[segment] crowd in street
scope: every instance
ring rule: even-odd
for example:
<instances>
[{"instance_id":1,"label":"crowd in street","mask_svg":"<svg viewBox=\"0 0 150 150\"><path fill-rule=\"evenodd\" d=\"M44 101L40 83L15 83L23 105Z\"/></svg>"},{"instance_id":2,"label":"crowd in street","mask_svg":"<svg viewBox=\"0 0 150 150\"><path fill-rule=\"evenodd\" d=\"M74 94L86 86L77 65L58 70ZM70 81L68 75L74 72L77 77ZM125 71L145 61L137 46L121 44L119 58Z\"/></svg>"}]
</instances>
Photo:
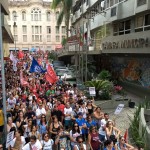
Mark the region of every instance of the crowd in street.
<instances>
[{"instance_id":1,"label":"crowd in street","mask_svg":"<svg viewBox=\"0 0 150 150\"><path fill-rule=\"evenodd\" d=\"M18 59L17 66L17 70L13 71L13 66L11 60L6 61L5 67L6 89L6 93L7 123L7 133L14 131L14 139L10 143L8 150L77 150L84 150L88 149L95 150L134 150L134 147L128 144L127 143L126 139L118 128L116 128L115 121L108 117L110 116L100 108L95 105L93 97L86 97L83 91L80 91L75 84L72 85L63 80L59 77L57 81L52 84L46 80L44 73L36 73L38 72L31 73L29 72L32 61L32 57L37 59L42 56L42 59L48 59L44 57L45 53L35 53L33 54L25 53L21 59ZM22 85L20 81L20 71L21 71L25 80L28 84ZM0 125L0 133L3 129L3 125ZM15 54L17 58L17 54Z\"/></svg>"}]
</instances>

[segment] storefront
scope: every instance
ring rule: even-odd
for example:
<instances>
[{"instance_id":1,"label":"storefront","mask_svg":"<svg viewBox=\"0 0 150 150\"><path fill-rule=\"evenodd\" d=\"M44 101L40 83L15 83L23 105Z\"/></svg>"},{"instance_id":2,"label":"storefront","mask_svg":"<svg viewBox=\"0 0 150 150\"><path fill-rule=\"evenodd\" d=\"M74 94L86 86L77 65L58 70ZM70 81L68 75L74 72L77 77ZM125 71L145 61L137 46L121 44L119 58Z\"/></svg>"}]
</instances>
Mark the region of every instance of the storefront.
<instances>
[{"instance_id":1,"label":"storefront","mask_svg":"<svg viewBox=\"0 0 150 150\"><path fill-rule=\"evenodd\" d=\"M148 31L146 32L138 33L134 33L130 35L126 35L110 37L104 39L102 43L102 50L103 58L101 58L105 61L107 56L108 61L106 66L104 66L104 68L109 66L109 69L112 73L114 78L119 79L123 81L127 81L139 85L143 87L150 87L150 32Z\"/></svg>"}]
</instances>

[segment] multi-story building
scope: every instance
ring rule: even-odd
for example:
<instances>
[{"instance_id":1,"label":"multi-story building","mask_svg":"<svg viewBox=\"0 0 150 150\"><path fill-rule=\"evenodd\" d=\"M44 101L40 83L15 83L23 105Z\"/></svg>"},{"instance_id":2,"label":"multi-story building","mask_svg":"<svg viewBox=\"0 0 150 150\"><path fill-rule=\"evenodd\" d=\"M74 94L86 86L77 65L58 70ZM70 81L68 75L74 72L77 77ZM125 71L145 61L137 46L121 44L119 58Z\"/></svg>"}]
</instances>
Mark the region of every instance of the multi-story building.
<instances>
[{"instance_id":1,"label":"multi-story building","mask_svg":"<svg viewBox=\"0 0 150 150\"><path fill-rule=\"evenodd\" d=\"M8 19L9 24L10 28L13 33L15 42L13 43L15 44L10 44L9 49L12 50L16 50L20 49L25 50L35 49L33 48L44 50L54 50L59 47L61 47L61 42L62 38L64 38L66 34L65 26L63 21L62 25L58 28L57 24L57 20L60 10L61 9L56 9L55 11L51 9L51 1L49 0L9 0L9 9L10 13Z\"/></svg>"},{"instance_id":2,"label":"multi-story building","mask_svg":"<svg viewBox=\"0 0 150 150\"><path fill-rule=\"evenodd\" d=\"M1 45L3 49L2 49L4 53L4 57L8 57L9 53L9 45L7 44L12 43L13 43L13 37L9 28L7 21L7 16L9 13L8 6L8 2L7 0L3 0L1 1L0 2L1 7L0 14L1 22L0 26L2 27L1 39L2 38L1 42L2 42L0 45Z\"/></svg>"},{"instance_id":3,"label":"multi-story building","mask_svg":"<svg viewBox=\"0 0 150 150\"><path fill-rule=\"evenodd\" d=\"M72 11L73 14L71 19L72 21L72 35L76 35L78 29L81 28L87 40L87 35L89 30L91 35L92 41L92 47L90 46L86 52L87 54L92 56L96 61L97 71L100 71L102 69L109 69L112 73L114 78L120 78L125 81L131 83L146 87L146 88L150 86L150 62L149 58L150 54L150 1L148 0L75 0L73 6ZM79 48L78 43L75 38L71 38L72 42L68 49L58 55L62 59L68 56L78 54L76 53L81 53L82 48L84 51L84 45ZM80 52L77 52L78 48Z\"/></svg>"}]
</instances>

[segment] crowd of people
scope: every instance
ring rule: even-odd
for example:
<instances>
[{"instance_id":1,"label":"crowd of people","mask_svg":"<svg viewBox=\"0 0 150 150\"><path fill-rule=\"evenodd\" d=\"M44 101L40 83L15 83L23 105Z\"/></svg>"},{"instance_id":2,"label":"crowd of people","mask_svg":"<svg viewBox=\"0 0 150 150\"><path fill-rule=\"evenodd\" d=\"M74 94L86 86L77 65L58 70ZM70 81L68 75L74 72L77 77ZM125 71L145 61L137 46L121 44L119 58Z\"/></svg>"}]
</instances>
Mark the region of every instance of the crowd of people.
<instances>
[{"instance_id":1,"label":"crowd of people","mask_svg":"<svg viewBox=\"0 0 150 150\"><path fill-rule=\"evenodd\" d=\"M116 127L115 122L109 118L109 115L94 104L94 98L85 96L83 91L78 90L76 83L72 85L64 81L60 78L56 81L58 82L52 84L47 81L44 74L40 73L29 73L30 66L32 61L30 53L25 53L23 58L19 59L17 63L17 71L13 69L11 60L6 61L5 67L6 89L6 93L7 101L6 99L7 117L7 133L14 131L14 139L10 143L8 150L77 150L84 150L88 149L95 150L134 150L134 147L126 143L123 133ZM24 77L28 84L23 86L20 82L20 71L22 71ZM36 59L42 56L44 60L45 53L35 53L31 56ZM0 133L4 129L2 124L0 127Z\"/></svg>"}]
</instances>

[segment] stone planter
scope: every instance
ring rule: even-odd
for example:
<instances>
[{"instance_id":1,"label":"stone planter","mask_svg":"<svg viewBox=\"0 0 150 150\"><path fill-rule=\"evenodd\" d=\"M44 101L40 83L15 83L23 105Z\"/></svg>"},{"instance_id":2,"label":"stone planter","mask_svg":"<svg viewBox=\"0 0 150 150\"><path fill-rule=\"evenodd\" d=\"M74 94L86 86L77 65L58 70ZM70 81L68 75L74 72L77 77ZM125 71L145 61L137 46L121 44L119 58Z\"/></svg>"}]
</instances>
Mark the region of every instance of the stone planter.
<instances>
[{"instance_id":1,"label":"stone planter","mask_svg":"<svg viewBox=\"0 0 150 150\"><path fill-rule=\"evenodd\" d=\"M146 122L150 122L150 109L148 109L144 111L145 120Z\"/></svg>"}]
</instances>

